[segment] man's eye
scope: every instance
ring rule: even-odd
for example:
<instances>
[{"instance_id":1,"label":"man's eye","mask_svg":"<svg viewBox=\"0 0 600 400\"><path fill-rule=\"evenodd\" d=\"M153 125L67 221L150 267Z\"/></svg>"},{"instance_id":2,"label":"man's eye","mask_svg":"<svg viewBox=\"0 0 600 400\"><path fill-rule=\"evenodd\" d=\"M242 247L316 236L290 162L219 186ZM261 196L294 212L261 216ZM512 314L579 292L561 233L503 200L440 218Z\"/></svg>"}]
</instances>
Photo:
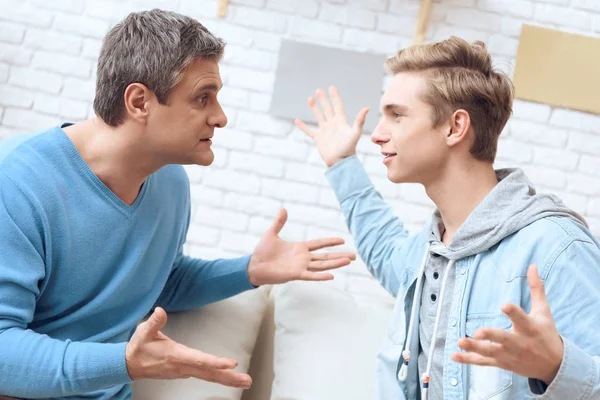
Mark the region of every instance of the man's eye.
<instances>
[{"instance_id":1,"label":"man's eye","mask_svg":"<svg viewBox=\"0 0 600 400\"><path fill-rule=\"evenodd\" d=\"M198 102L199 102L204 106L205 106L208 100L208 96L206 95L202 95L197 98Z\"/></svg>"}]
</instances>

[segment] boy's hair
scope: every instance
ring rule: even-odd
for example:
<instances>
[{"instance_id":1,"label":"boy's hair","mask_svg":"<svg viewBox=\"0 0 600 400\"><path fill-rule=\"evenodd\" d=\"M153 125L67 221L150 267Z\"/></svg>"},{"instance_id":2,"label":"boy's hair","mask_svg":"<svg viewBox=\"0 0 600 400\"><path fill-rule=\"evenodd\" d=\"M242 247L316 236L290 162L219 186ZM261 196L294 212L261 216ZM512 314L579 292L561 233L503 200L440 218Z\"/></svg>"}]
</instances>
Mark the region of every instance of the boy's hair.
<instances>
[{"instance_id":1,"label":"boy's hair","mask_svg":"<svg viewBox=\"0 0 600 400\"><path fill-rule=\"evenodd\" d=\"M94 111L103 121L112 126L117 126L124 122L125 113L124 102L124 92L131 83L142 83L155 93L160 104L166 104L169 95L173 89L182 79L184 69L197 59L204 59L218 61L222 58L225 44L223 40L216 37L195 19L173 12L154 9L154 10L128 14L126 18L111 29L105 37L98 62L96 92L94 103Z\"/></svg>"},{"instance_id":2,"label":"boy's hair","mask_svg":"<svg viewBox=\"0 0 600 400\"><path fill-rule=\"evenodd\" d=\"M427 81L427 89L422 99L433 107L433 126L437 127L448 119L456 109L465 109L469 114L475 137L471 152L476 160L494 162L496 154L498 139L511 114L514 91L511 81L505 74L492 68L492 60L483 42L477 41L472 44L458 37L452 37L446 40L432 44L416 45L402 50L386 61L385 66L394 75L403 72L414 72L423 74Z\"/></svg>"}]
</instances>

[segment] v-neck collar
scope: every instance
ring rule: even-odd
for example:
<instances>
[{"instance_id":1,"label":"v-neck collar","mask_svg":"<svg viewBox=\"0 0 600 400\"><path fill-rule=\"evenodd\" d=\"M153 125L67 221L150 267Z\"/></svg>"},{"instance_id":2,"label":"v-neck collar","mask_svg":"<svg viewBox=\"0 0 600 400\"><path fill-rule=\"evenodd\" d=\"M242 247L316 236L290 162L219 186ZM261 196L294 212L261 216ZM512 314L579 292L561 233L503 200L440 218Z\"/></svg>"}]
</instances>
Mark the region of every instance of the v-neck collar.
<instances>
[{"instance_id":1,"label":"v-neck collar","mask_svg":"<svg viewBox=\"0 0 600 400\"><path fill-rule=\"evenodd\" d=\"M59 127L60 137L64 140L66 149L71 159L91 183L102 192L113 205L120 211L129 217L132 216L143 200L150 184L152 178L152 174L145 180L134 202L130 206L122 200L96 176L89 166L83 158L71 140L63 129L63 128L74 124L71 123L64 123Z\"/></svg>"}]
</instances>

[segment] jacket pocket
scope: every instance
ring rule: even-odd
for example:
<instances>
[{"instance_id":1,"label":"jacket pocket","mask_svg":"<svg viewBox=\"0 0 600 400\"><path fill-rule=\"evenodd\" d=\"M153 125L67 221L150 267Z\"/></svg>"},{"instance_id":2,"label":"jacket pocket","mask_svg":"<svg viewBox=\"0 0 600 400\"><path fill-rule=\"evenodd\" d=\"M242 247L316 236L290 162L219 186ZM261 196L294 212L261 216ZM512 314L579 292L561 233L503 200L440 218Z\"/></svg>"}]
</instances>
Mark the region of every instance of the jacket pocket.
<instances>
[{"instance_id":1,"label":"jacket pocket","mask_svg":"<svg viewBox=\"0 0 600 400\"><path fill-rule=\"evenodd\" d=\"M468 365L469 396L469 400L513 400L509 398L513 379L513 373L499 368L488 366L484 366ZM512 324L509 318L503 314L476 314L478 315L467 316L466 326L466 335L472 339L476 330L483 327L503 329L509 332Z\"/></svg>"}]
</instances>

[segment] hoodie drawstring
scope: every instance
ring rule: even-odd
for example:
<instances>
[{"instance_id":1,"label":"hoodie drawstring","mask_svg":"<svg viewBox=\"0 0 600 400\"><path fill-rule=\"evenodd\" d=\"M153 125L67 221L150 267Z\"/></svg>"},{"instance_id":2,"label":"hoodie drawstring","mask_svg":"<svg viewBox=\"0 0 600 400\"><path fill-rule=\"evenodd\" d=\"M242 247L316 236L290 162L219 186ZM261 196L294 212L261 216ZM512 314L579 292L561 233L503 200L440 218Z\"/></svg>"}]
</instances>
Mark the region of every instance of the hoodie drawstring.
<instances>
[{"instance_id":1,"label":"hoodie drawstring","mask_svg":"<svg viewBox=\"0 0 600 400\"><path fill-rule=\"evenodd\" d=\"M410 349L412 336L416 315L417 302L418 303L421 296L422 286L422 280L426 264L429 257L429 244L428 244L420 266L415 291L413 297L413 301L409 325L407 339L405 344L405 348L402 353L403 363L398 373L398 379L401 381L405 381L408 373L408 367L411 357Z\"/></svg>"},{"instance_id":2,"label":"hoodie drawstring","mask_svg":"<svg viewBox=\"0 0 600 400\"><path fill-rule=\"evenodd\" d=\"M398 373L398 380L405 381L408 374L408 366L411 359L411 353L410 349L415 321L417 317L417 306L420 302L422 289L422 282L426 265L429 257L429 252L430 246L428 244L420 266L415 289L407 337L404 349L402 353L403 362ZM437 334L441 317L441 308L443 301L448 278L450 270L456 261L450 260L446 266L442 283L433 331L433 334L429 350L429 355L426 370L422 377L422 385L421 400L428 400L428 392L433 355L437 339Z\"/></svg>"}]
</instances>

